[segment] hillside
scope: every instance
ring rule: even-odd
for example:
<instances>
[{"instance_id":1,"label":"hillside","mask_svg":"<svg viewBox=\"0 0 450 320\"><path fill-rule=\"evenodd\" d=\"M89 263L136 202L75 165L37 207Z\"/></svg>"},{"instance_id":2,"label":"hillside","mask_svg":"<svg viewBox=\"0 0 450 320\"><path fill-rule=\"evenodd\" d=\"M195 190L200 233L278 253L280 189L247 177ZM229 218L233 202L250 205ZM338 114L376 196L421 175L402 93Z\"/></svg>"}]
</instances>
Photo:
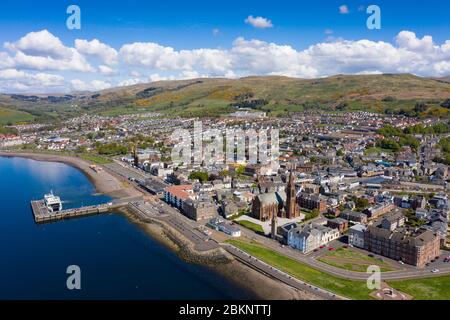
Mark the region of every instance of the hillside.
<instances>
[{"instance_id":1,"label":"hillside","mask_svg":"<svg viewBox=\"0 0 450 320\"><path fill-rule=\"evenodd\" d=\"M309 80L283 77L252 77L237 79L203 79L157 82L112 89L90 94L77 94L55 97L33 97L6 95L0 96L0 106L30 113L39 119L48 119L73 115L84 112L110 115L137 112L158 112L188 116L215 116L230 112L243 107L265 111L274 116L310 109L315 110L343 111L364 110L377 112L405 114L411 116L435 116L450 117L450 109L441 106L445 100L450 98L450 84L445 78L439 79L422 78L411 75L367 75L349 76L339 75L327 78Z\"/></svg>"}]
</instances>

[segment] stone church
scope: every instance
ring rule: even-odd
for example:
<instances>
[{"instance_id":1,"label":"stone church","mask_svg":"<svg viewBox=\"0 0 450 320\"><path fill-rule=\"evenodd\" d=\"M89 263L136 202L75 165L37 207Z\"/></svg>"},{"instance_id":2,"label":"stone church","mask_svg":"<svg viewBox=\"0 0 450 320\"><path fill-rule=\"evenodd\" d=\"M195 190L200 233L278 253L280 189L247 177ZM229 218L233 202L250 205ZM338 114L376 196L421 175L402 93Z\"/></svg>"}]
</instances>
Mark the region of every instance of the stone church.
<instances>
[{"instance_id":1,"label":"stone church","mask_svg":"<svg viewBox=\"0 0 450 320\"><path fill-rule=\"evenodd\" d=\"M262 221L270 221L274 215L281 218L293 219L300 216L300 212L296 197L295 180L294 176L291 172L287 185L286 192L282 191L265 193L259 195L254 198L252 206L252 215L253 217Z\"/></svg>"}]
</instances>

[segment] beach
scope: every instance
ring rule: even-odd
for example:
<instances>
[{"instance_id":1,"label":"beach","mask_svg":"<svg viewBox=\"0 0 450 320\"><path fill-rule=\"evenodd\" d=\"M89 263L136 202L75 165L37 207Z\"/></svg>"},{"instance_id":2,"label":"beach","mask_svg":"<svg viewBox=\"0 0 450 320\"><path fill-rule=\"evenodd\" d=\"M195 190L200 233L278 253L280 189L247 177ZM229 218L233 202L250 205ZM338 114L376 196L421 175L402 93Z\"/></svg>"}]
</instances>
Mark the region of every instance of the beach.
<instances>
[{"instance_id":1,"label":"beach","mask_svg":"<svg viewBox=\"0 0 450 320\"><path fill-rule=\"evenodd\" d=\"M63 163L74 167L82 171L94 185L98 193L104 194L114 198L125 198L141 196L143 194L132 186L125 180L105 170L99 171L94 171L91 167L92 164L87 161L80 158L68 156L60 155L38 153L20 152L10 152L0 151L0 157L19 157L31 159L38 161L55 162Z\"/></svg>"}]
</instances>

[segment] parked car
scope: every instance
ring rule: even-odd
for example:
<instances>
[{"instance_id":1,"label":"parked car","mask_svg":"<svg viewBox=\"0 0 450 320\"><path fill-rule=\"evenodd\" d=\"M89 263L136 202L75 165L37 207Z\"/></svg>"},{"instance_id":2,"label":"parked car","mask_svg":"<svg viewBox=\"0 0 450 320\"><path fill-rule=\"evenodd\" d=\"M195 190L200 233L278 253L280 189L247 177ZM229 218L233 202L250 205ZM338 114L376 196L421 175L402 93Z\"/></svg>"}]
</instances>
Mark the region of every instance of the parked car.
<instances>
[{"instance_id":1,"label":"parked car","mask_svg":"<svg viewBox=\"0 0 450 320\"><path fill-rule=\"evenodd\" d=\"M438 273L441 271L438 269L434 269L430 272L434 273Z\"/></svg>"}]
</instances>

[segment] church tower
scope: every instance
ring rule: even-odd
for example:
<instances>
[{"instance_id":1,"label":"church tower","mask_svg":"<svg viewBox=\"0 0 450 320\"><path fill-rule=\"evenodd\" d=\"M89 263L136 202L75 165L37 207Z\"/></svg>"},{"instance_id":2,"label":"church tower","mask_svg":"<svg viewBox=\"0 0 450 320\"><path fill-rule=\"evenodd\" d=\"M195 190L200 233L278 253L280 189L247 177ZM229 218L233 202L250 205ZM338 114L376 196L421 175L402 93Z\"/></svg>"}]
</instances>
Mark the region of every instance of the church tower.
<instances>
[{"instance_id":1,"label":"church tower","mask_svg":"<svg viewBox=\"0 0 450 320\"><path fill-rule=\"evenodd\" d=\"M294 175L290 171L289 180L287 185L286 196L286 218L291 219L293 219L299 217L300 211L297 204L296 197L295 180Z\"/></svg>"},{"instance_id":2,"label":"church tower","mask_svg":"<svg viewBox=\"0 0 450 320\"><path fill-rule=\"evenodd\" d=\"M271 228L271 237L272 239L276 239L277 237L277 215L275 214L272 215Z\"/></svg>"}]
</instances>

